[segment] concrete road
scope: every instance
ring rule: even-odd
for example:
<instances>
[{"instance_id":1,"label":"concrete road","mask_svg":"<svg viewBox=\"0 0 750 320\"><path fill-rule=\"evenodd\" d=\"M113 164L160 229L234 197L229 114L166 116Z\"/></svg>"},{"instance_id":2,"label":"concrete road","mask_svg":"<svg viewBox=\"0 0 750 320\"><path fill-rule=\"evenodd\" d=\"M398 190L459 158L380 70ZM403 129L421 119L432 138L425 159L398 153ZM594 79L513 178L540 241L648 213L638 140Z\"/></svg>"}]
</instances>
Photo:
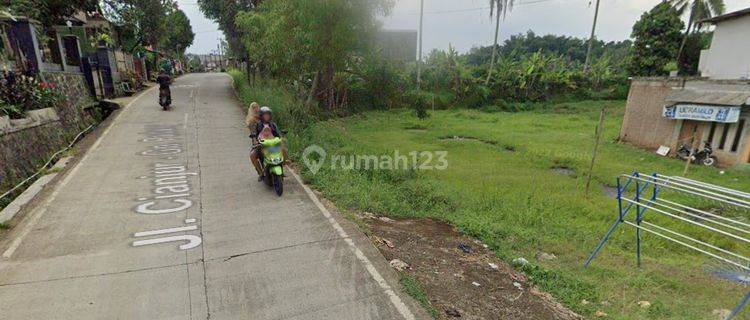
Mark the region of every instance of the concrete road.
<instances>
[{"instance_id":1,"label":"concrete road","mask_svg":"<svg viewBox=\"0 0 750 320\"><path fill-rule=\"evenodd\" d=\"M249 145L241 111L232 91L230 78L223 74L191 74L180 78L173 84L173 110L161 111L156 103L157 90L149 90L128 105L87 152L8 236L0 248L0 319L406 319L421 318L424 313L396 289L394 274L365 237L347 222L328 212L305 186L300 185L292 175L287 178L285 193L281 199L257 180L247 160Z\"/></svg>"}]
</instances>

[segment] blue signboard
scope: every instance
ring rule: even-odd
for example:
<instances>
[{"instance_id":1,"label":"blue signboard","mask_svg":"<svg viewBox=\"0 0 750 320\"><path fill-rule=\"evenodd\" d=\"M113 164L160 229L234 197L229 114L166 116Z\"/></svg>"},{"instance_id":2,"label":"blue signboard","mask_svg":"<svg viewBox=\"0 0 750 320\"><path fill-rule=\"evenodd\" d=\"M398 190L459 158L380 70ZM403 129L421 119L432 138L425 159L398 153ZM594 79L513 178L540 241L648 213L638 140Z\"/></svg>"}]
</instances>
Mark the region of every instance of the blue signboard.
<instances>
[{"instance_id":1,"label":"blue signboard","mask_svg":"<svg viewBox=\"0 0 750 320\"><path fill-rule=\"evenodd\" d=\"M670 119L679 119L703 121L729 123L738 123L741 112L741 107L737 106L717 106L690 104L676 104L678 105L664 107L663 116Z\"/></svg>"}]
</instances>

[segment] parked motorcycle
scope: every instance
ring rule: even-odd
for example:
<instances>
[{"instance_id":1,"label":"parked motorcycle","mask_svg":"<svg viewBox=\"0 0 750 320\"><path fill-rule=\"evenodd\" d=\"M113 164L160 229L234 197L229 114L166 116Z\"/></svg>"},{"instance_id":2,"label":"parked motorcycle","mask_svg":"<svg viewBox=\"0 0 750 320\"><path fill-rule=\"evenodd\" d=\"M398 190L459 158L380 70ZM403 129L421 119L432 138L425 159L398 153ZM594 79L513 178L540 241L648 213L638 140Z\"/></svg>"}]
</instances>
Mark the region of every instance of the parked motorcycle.
<instances>
[{"instance_id":1,"label":"parked motorcycle","mask_svg":"<svg viewBox=\"0 0 750 320\"><path fill-rule=\"evenodd\" d=\"M170 107L171 103L170 90L167 88L161 88L159 94L159 105L163 108L161 109L166 110Z\"/></svg>"},{"instance_id":2,"label":"parked motorcycle","mask_svg":"<svg viewBox=\"0 0 750 320\"><path fill-rule=\"evenodd\" d=\"M281 196L283 192L283 175L284 177L283 168L284 158L282 150L282 139L278 137L259 141L261 149L262 157L261 165L264 173L264 179L267 185L273 188L278 196Z\"/></svg>"},{"instance_id":3,"label":"parked motorcycle","mask_svg":"<svg viewBox=\"0 0 750 320\"><path fill-rule=\"evenodd\" d=\"M713 154L713 150L709 142L704 142L704 148L700 150L697 149L691 152L689 145L682 145L677 151L677 157L681 159L687 161L689 158L692 163L696 163L701 164L705 166L714 166L717 162L717 158Z\"/></svg>"}]
</instances>

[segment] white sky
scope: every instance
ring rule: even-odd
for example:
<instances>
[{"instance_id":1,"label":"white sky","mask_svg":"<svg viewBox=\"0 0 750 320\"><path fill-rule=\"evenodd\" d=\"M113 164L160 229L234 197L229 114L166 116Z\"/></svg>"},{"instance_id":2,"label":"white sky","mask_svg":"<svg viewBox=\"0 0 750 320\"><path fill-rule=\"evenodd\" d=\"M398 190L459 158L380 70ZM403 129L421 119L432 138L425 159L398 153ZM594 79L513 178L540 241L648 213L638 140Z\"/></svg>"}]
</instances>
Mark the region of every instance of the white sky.
<instances>
[{"instance_id":1,"label":"white sky","mask_svg":"<svg viewBox=\"0 0 750 320\"><path fill-rule=\"evenodd\" d=\"M475 46L491 44L494 30L488 9L477 9L487 7L490 0L425 0L424 39L424 52L428 52L433 48L447 48L450 43L459 51L464 52ZM516 4L501 25L501 39L506 39L513 35L531 30L539 34L548 34L567 35L587 38L590 32L594 8L591 0L515 0ZM662 0L601 0L599 22L597 28L597 37L605 41L627 39L631 32L632 26L642 13L656 5ZM195 0L178 0L181 9L185 11L191 21L196 37L194 44L187 51L193 53L209 53L217 47L218 39L223 36L217 29L216 24L206 19L199 10ZM395 0L396 4L390 16L382 19L384 27L388 29L417 29L419 16L419 0ZM728 12L734 11L750 7L750 0L725 0Z\"/></svg>"}]
</instances>

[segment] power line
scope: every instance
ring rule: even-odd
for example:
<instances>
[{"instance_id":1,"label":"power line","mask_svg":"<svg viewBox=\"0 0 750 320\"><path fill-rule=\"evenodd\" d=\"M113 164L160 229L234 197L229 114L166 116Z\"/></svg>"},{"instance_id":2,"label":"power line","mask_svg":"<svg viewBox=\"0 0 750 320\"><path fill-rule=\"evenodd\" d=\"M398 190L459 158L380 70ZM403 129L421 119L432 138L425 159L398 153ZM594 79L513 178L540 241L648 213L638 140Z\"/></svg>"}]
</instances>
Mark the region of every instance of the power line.
<instances>
[{"instance_id":1,"label":"power line","mask_svg":"<svg viewBox=\"0 0 750 320\"><path fill-rule=\"evenodd\" d=\"M492 7L487 6L483 7L479 7L460 9L442 10L434 11L427 11L423 14L438 14L459 13L464 12L483 11L488 10ZM531 0L529 1L520 2L513 5L515 6L520 6L541 3L545 2L556 1L557 0ZM407 15L419 15L419 12L406 12L400 14Z\"/></svg>"}]
</instances>

